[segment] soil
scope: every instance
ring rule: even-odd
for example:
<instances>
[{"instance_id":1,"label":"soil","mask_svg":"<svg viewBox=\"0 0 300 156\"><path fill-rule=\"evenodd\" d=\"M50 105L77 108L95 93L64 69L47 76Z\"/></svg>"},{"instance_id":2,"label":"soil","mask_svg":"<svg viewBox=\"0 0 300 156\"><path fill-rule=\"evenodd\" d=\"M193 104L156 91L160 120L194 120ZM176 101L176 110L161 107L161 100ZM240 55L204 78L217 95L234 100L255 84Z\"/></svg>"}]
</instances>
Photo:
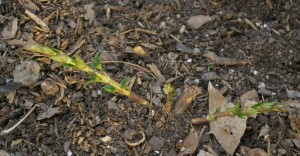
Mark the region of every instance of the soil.
<instances>
[{"instance_id":1,"label":"soil","mask_svg":"<svg viewBox=\"0 0 300 156\"><path fill-rule=\"evenodd\" d=\"M202 77L205 73L214 72L218 75L209 79L216 88L223 91L223 95L232 101L237 101L242 94L253 89L258 90L261 101L279 102L299 96L293 97L287 94L287 90L300 91L300 18L300 1L268 0L234 0L222 1L188 0L182 1L138 0L102 1L80 0L28 1L19 0L9 4L3 1L1 5L0 32L16 18L18 20L16 34L9 38L2 37L0 41L1 60L0 65L0 92L0 130L8 129L22 118L29 110L33 104L40 104L15 130L0 137L0 148L12 155L88 155L176 155L180 150L180 145L191 129L190 118L208 114L207 78ZM150 101L150 106L142 106L121 95L108 93L103 90L101 84L83 85L89 78L87 74L62 67L49 59L24 50L13 41L18 40L26 40L27 33L38 43L63 50L72 55L76 53L89 62L98 50L102 53L103 67L114 79L120 82L125 75L135 79L132 90ZM300 155L299 141L287 113L270 113L247 119L247 128L236 151L240 155L244 146L251 149L260 148L273 155ZM164 83L155 76L136 67L122 62L130 62L151 71L149 64L155 65L165 79L176 87L175 102L178 98L185 85L196 85L202 88L202 92L191 104L183 115L166 114L164 105L166 97L162 90ZM37 82L28 86L13 82L15 69L23 61L37 61L40 67L40 77ZM226 155L225 151L213 135L208 133L210 128L206 128L194 156L202 149L211 149L218 155ZM203 55L210 50L219 56L251 61L251 65L241 65L231 66L215 65ZM191 29L186 23L189 18L196 15L207 15L214 19L197 29ZM25 14L26 8L46 22L51 31L44 32L37 28L37 24ZM130 49L141 45L151 58L144 58L132 53ZM127 145L124 138L130 142L136 142L142 138L140 131L145 132L146 139L143 143L133 148ZM48 93L41 83L60 82L66 86L64 87L51 83L55 93ZM264 125L270 126L269 137L270 142L258 135ZM39 116L52 107L59 108L55 114L43 117ZM203 126L210 124L192 125L199 133ZM95 4L87 11L91 14L86 17L86 4ZM249 20L253 25L246 23L245 19ZM179 30L186 25L183 33ZM65 92L60 93L57 87ZM56 100L62 95L62 100ZM111 61L123 61L115 63ZM261 86L265 86L262 91Z\"/></svg>"}]
</instances>

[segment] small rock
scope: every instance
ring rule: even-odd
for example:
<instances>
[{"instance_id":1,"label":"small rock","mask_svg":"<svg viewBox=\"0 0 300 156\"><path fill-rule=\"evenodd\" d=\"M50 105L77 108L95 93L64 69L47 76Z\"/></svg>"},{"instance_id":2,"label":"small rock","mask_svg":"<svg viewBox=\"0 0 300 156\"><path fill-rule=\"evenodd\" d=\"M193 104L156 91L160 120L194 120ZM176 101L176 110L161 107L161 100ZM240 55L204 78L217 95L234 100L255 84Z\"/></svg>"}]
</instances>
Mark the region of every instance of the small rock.
<instances>
[{"instance_id":1,"label":"small rock","mask_svg":"<svg viewBox=\"0 0 300 156\"><path fill-rule=\"evenodd\" d=\"M253 84L257 84L257 82L256 78L255 78L251 76L246 76L247 79Z\"/></svg>"},{"instance_id":2,"label":"small rock","mask_svg":"<svg viewBox=\"0 0 300 156\"><path fill-rule=\"evenodd\" d=\"M113 101L109 100L111 101L106 102L108 103L108 108L109 110L113 110L117 109L117 104Z\"/></svg>"},{"instance_id":3,"label":"small rock","mask_svg":"<svg viewBox=\"0 0 300 156\"><path fill-rule=\"evenodd\" d=\"M97 96L97 92L98 91L94 90L92 92L92 97L97 98L98 94Z\"/></svg>"},{"instance_id":4,"label":"small rock","mask_svg":"<svg viewBox=\"0 0 300 156\"><path fill-rule=\"evenodd\" d=\"M183 52L190 53L194 52L193 51L193 50L182 43L177 43L176 46L176 50Z\"/></svg>"},{"instance_id":5,"label":"small rock","mask_svg":"<svg viewBox=\"0 0 300 156\"><path fill-rule=\"evenodd\" d=\"M157 123L156 121L155 127L157 128L161 128L163 126L163 122L162 121L158 121Z\"/></svg>"},{"instance_id":6,"label":"small rock","mask_svg":"<svg viewBox=\"0 0 300 156\"><path fill-rule=\"evenodd\" d=\"M284 149L278 149L278 154L283 155L287 154L286 153L286 150Z\"/></svg>"},{"instance_id":7,"label":"small rock","mask_svg":"<svg viewBox=\"0 0 300 156\"><path fill-rule=\"evenodd\" d=\"M12 90L14 91L11 91L7 93L6 92L6 97L8 101L9 104L12 104L14 100L16 94L16 90Z\"/></svg>"},{"instance_id":8,"label":"small rock","mask_svg":"<svg viewBox=\"0 0 300 156\"><path fill-rule=\"evenodd\" d=\"M215 72L207 72L209 73L204 73L201 77L201 79L205 81L210 81L215 80L219 77L218 76Z\"/></svg>"},{"instance_id":9,"label":"small rock","mask_svg":"<svg viewBox=\"0 0 300 156\"><path fill-rule=\"evenodd\" d=\"M193 55L198 56L201 54L200 51L200 49L198 48L194 48L193 51Z\"/></svg>"},{"instance_id":10,"label":"small rock","mask_svg":"<svg viewBox=\"0 0 300 156\"><path fill-rule=\"evenodd\" d=\"M149 137L150 136L152 135L154 130L152 126L150 125L152 124L148 124L147 128L146 129L146 133Z\"/></svg>"},{"instance_id":11,"label":"small rock","mask_svg":"<svg viewBox=\"0 0 300 156\"><path fill-rule=\"evenodd\" d=\"M300 141L296 140L298 139L294 139L292 140L297 149L300 149Z\"/></svg>"},{"instance_id":12,"label":"small rock","mask_svg":"<svg viewBox=\"0 0 300 156\"><path fill-rule=\"evenodd\" d=\"M166 154L166 156L177 156L177 154L174 148L170 149Z\"/></svg>"},{"instance_id":13,"label":"small rock","mask_svg":"<svg viewBox=\"0 0 300 156\"><path fill-rule=\"evenodd\" d=\"M209 16L201 15L197 15L199 16L194 16L190 17L187 21L187 25L191 28L193 29L197 29L199 28L206 23L212 21L212 18Z\"/></svg>"},{"instance_id":14,"label":"small rock","mask_svg":"<svg viewBox=\"0 0 300 156\"><path fill-rule=\"evenodd\" d=\"M300 98L300 92L298 91L291 90L287 90L287 94L288 98L295 99L296 99Z\"/></svg>"},{"instance_id":15,"label":"small rock","mask_svg":"<svg viewBox=\"0 0 300 156\"><path fill-rule=\"evenodd\" d=\"M4 52L6 50L7 46L7 44L5 42L1 41L0 42L0 52Z\"/></svg>"},{"instance_id":16,"label":"small rock","mask_svg":"<svg viewBox=\"0 0 300 156\"><path fill-rule=\"evenodd\" d=\"M164 145L164 141L161 139L157 137L153 136L149 141L149 143L153 150L156 151L160 150Z\"/></svg>"},{"instance_id":17,"label":"small rock","mask_svg":"<svg viewBox=\"0 0 300 156\"><path fill-rule=\"evenodd\" d=\"M162 21L160 24L161 29L162 28L165 28L166 26L166 22Z\"/></svg>"},{"instance_id":18,"label":"small rock","mask_svg":"<svg viewBox=\"0 0 300 156\"><path fill-rule=\"evenodd\" d=\"M110 142L111 142L112 138L109 136L104 136L106 137L102 137L100 140L104 143L106 144Z\"/></svg>"},{"instance_id":19,"label":"small rock","mask_svg":"<svg viewBox=\"0 0 300 156\"><path fill-rule=\"evenodd\" d=\"M71 95L71 99L70 99L72 103L76 103L76 102L80 101L83 96L83 93L79 92L76 92Z\"/></svg>"},{"instance_id":20,"label":"small rock","mask_svg":"<svg viewBox=\"0 0 300 156\"><path fill-rule=\"evenodd\" d=\"M18 28L18 22L17 18L14 18L12 22L4 27L3 32L2 30L1 36L6 39L10 38L14 38L16 36Z\"/></svg>"},{"instance_id":21,"label":"small rock","mask_svg":"<svg viewBox=\"0 0 300 156\"><path fill-rule=\"evenodd\" d=\"M259 82L258 85L258 89L265 88L265 83L263 82Z\"/></svg>"},{"instance_id":22,"label":"small rock","mask_svg":"<svg viewBox=\"0 0 300 156\"><path fill-rule=\"evenodd\" d=\"M290 139L284 139L284 140L289 147L293 147L294 146L292 140Z\"/></svg>"},{"instance_id":23,"label":"small rock","mask_svg":"<svg viewBox=\"0 0 300 156\"><path fill-rule=\"evenodd\" d=\"M16 82L20 83L25 86L29 86L37 82L40 77L40 67L36 61L22 61L20 65L17 66L13 72L14 82Z\"/></svg>"},{"instance_id":24,"label":"small rock","mask_svg":"<svg viewBox=\"0 0 300 156\"><path fill-rule=\"evenodd\" d=\"M59 88L54 82L50 81L45 81L41 83L41 88L44 94L45 93L47 95L55 95L59 90Z\"/></svg>"},{"instance_id":25,"label":"small rock","mask_svg":"<svg viewBox=\"0 0 300 156\"><path fill-rule=\"evenodd\" d=\"M77 25L72 19L68 24L72 29L75 29Z\"/></svg>"},{"instance_id":26,"label":"small rock","mask_svg":"<svg viewBox=\"0 0 300 156\"><path fill-rule=\"evenodd\" d=\"M117 148L110 146L109 147L111 152L114 154L118 152L118 148Z\"/></svg>"},{"instance_id":27,"label":"small rock","mask_svg":"<svg viewBox=\"0 0 300 156\"><path fill-rule=\"evenodd\" d=\"M0 150L0 156L10 156L6 151L2 150Z\"/></svg>"}]
</instances>

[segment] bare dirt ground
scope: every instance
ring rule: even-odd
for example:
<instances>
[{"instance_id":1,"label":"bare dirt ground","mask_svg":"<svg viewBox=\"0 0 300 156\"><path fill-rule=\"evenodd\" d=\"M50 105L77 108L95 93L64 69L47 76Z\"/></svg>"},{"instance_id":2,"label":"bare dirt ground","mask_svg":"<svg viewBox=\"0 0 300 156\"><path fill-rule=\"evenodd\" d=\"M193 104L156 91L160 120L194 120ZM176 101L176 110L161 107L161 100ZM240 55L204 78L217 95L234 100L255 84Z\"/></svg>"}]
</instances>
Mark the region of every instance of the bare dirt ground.
<instances>
[{"instance_id":1,"label":"bare dirt ground","mask_svg":"<svg viewBox=\"0 0 300 156\"><path fill-rule=\"evenodd\" d=\"M0 148L2 153L18 156L25 155L144 155L176 155L182 149L181 144L191 129L190 118L208 114L208 99L207 88L209 80L229 101L236 101L245 92L255 89L259 93L260 101L282 102L288 100L294 104L294 113L275 113L263 114L247 120L247 127L234 155L252 155L244 151L259 148L272 155L300 155L300 139L299 135L300 123L299 111L300 85L300 1L294 0L251 0L208 1L204 0L169 0L165 1L155 0L125 0L115 1L69 0L37 1L17 0L15 1L3 1L0 5L0 30L1 34L0 45L0 130L6 130L19 121L35 104L40 104L19 126L10 133L0 136ZM133 83L132 90L150 101L151 106L144 106L136 104L126 97L105 92L100 84L84 85L88 78L87 74L61 67L58 63L42 56L23 50L19 43L26 40L27 33L38 43L60 49L71 55L78 54L86 61L90 61L97 51L101 52L104 69L117 81L121 81L124 76L129 76ZM164 105L167 97L162 90L165 81L170 82L176 87L175 102L185 85L195 85L201 87L203 92L192 103L183 115L166 114ZM216 155L226 155L226 152L213 135L209 133L209 124L193 125L199 134L203 127L207 126L193 155L200 155L199 151L204 150ZM204 55L209 51L219 56L251 61L251 64L230 66L231 65L216 65ZM187 22L191 17L198 15L210 16L211 20L194 30ZM151 56L146 58L140 57L133 53L132 48L140 46ZM26 9L48 24L43 27L30 18ZM133 148L126 144L125 139L131 143L142 139L141 130L145 135L145 142ZM267 139L260 135L264 125L268 125ZM151 69L151 65L156 66L163 77L159 77ZM16 74L18 70L26 70L30 78ZM20 78L24 83L12 83ZM139 68L126 62L140 66Z\"/></svg>"}]
</instances>

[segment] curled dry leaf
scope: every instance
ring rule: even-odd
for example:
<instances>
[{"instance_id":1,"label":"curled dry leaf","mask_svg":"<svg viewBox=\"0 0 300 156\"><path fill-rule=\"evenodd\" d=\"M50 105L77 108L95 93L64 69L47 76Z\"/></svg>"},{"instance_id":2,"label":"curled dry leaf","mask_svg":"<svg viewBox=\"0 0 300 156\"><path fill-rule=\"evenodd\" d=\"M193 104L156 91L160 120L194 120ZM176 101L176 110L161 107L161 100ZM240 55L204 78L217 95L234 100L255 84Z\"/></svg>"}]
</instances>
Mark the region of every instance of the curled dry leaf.
<instances>
[{"instance_id":1,"label":"curled dry leaf","mask_svg":"<svg viewBox=\"0 0 300 156\"><path fill-rule=\"evenodd\" d=\"M145 140L146 139L145 134L143 131L140 131L138 132L142 134L142 139L138 141L133 143L129 142L124 138L126 143L127 144L132 147L135 147L143 143Z\"/></svg>"},{"instance_id":2,"label":"curled dry leaf","mask_svg":"<svg viewBox=\"0 0 300 156\"><path fill-rule=\"evenodd\" d=\"M188 85L184 86L184 89L181 94L180 97L176 103L174 110L177 115L183 114L190 104L194 99L195 97L201 93L201 89L197 86L191 86Z\"/></svg>"},{"instance_id":3,"label":"curled dry leaf","mask_svg":"<svg viewBox=\"0 0 300 156\"><path fill-rule=\"evenodd\" d=\"M241 65L247 65L252 63L248 60L239 60L235 58L230 58L217 56L214 52L208 52L203 55L211 61L214 62L215 65L224 65L228 66Z\"/></svg>"},{"instance_id":4,"label":"curled dry leaf","mask_svg":"<svg viewBox=\"0 0 300 156\"><path fill-rule=\"evenodd\" d=\"M134 53L138 56L146 59L150 58L150 57L147 53L141 46L138 46L133 49Z\"/></svg>"},{"instance_id":5,"label":"curled dry leaf","mask_svg":"<svg viewBox=\"0 0 300 156\"><path fill-rule=\"evenodd\" d=\"M243 135L246 128L246 124L247 118L231 117L226 116L228 117L223 117L218 119L215 121L210 122L210 132L213 133L218 141L229 155L233 155L236 149L240 142L240 140ZM216 111L216 110L220 109L220 111L224 111L228 108L233 106L233 104L228 102L226 98L217 90L213 87L211 83L210 82L208 86L209 98L209 113L213 115Z\"/></svg>"},{"instance_id":6,"label":"curled dry leaf","mask_svg":"<svg viewBox=\"0 0 300 156\"><path fill-rule=\"evenodd\" d=\"M187 136L184 140L181 148L180 151L177 156L182 156L188 154L193 154L196 150L197 147L199 143L199 137L197 132L192 126L192 128Z\"/></svg>"}]
</instances>

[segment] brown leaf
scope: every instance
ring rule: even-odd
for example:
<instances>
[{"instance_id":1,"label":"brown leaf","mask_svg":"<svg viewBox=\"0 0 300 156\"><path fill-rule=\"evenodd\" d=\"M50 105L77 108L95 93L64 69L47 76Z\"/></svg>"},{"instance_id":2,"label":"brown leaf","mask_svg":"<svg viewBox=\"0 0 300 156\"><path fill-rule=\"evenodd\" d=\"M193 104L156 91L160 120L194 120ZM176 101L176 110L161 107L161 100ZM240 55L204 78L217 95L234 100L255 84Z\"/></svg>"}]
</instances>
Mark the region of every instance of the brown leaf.
<instances>
[{"instance_id":1,"label":"brown leaf","mask_svg":"<svg viewBox=\"0 0 300 156\"><path fill-rule=\"evenodd\" d=\"M193 154L196 150L197 147L199 143L199 137L197 132L192 126L192 128L187 136L184 140L181 148L180 151L177 156L182 156L188 154Z\"/></svg>"},{"instance_id":2,"label":"brown leaf","mask_svg":"<svg viewBox=\"0 0 300 156\"><path fill-rule=\"evenodd\" d=\"M46 111L39 114L38 113L37 120L42 120L47 118L51 118L53 116L58 113L60 113L60 107L56 107L52 108L48 108Z\"/></svg>"},{"instance_id":3,"label":"brown leaf","mask_svg":"<svg viewBox=\"0 0 300 156\"><path fill-rule=\"evenodd\" d=\"M198 29L199 28L206 23L212 21L213 19L209 16L201 15L197 15L199 16L194 16L190 17L187 21L187 24L190 28L194 29Z\"/></svg>"},{"instance_id":4,"label":"brown leaf","mask_svg":"<svg viewBox=\"0 0 300 156\"><path fill-rule=\"evenodd\" d=\"M246 118L244 119L236 117L223 117L221 118L220 118L215 121L210 122L210 132L213 133L218 141L229 155L233 155L236 149L240 142L240 140L243 135L246 128L246 123L247 119ZM221 108L221 111L224 111L229 108L233 106L233 104L228 102L226 98L217 90L213 87L211 83L210 82L208 86L209 98L209 113L211 114L215 113L216 109Z\"/></svg>"},{"instance_id":5,"label":"brown leaf","mask_svg":"<svg viewBox=\"0 0 300 156\"><path fill-rule=\"evenodd\" d=\"M175 114L179 115L184 113L185 111L194 99L194 98L200 94L201 94L201 89L197 86L193 86L187 85L183 87L185 88L184 89L181 94L175 105L174 110Z\"/></svg>"}]
</instances>

